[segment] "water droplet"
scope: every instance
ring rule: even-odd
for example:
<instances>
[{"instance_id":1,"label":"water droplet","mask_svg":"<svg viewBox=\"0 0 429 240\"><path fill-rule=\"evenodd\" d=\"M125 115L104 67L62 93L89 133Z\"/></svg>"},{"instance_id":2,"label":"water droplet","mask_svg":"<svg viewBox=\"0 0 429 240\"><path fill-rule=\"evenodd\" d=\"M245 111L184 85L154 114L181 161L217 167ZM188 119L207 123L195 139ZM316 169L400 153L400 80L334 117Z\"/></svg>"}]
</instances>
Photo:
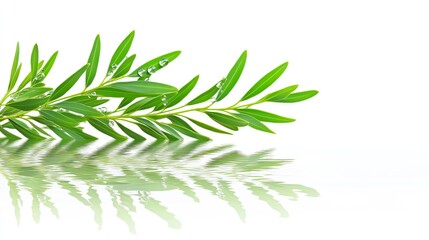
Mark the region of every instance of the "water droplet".
<instances>
[{"instance_id":1,"label":"water droplet","mask_svg":"<svg viewBox=\"0 0 429 240\"><path fill-rule=\"evenodd\" d=\"M66 110L62 108L59 108L58 111L61 112L65 112Z\"/></svg>"},{"instance_id":2,"label":"water droplet","mask_svg":"<svg viewBox=\"0 0 429 240\"><path fill-rule=\"evenodd\" d=\"M166 107L167 103L165 102L163 102L163 106Z\"/></svg>"},{"instance_id":3,"label":"water droplet","mask_svg":"<svg viewBox=\"0 0 429 240\"><path fill-rule=\"evenodd\" d=\"M159 62L159 65L162 67L166 66L168 63L169 62L167 58L163 58L165 59L161 59Z\"/></svg>"},{"instance_id":4,"label":"water droplet","mask_svg":"<svg viewBox=\"0 0 429 240\"><path fill-rule=\"evenodd\" d=\"M107 74L109 76L113 74L113 71L111 70L109 70Z\"/></svg>"},{"instance_id":5,"label":"water droplet","mask_svg":"<svg viewBox=\"0 0 429 240\"><path fill-rule=\"evenodd\" d=\"M163 95L161 100L164 102L165 102L167 98L166 95Z\"/></svg>"},{"instance_id":6,"label":"water droplet","mask_svg":"<svg viewBox=\"0 0 429 240\"><path fill-rule=\"evenodd\" d=\"M216 85L217 88L221 88L222 84L222 81L219 81Z\"/></svg>"},{"instance_id":7,"label":"water droplet","mask_svg":"<svg viewBox=\"0 0 429 240\"><path fill-rule=\"evenodd\" d=\"M149 74L154 74L156 71L157 70L155 66L150 66L152 67L149 67L147 71L148 71Z\"/></svg>"},{"instance_id":8,"label":"water droplet","mask_svg":"<svg viewBox=\"0 0 429 240\"><path fill-rule=\"evenodd\" d=\"M92 96L96 96L96 92L91 92L90 95Z\"/></svg>"},{"instance_id":9,"label":"water droplet","mask_svg":"<svg viewBox=\"0 0 429 240\"><path fill-rule=\"evenodd\" d=\"M149 81L149 78L145 78L144 81Z\"/></svg>"},{"instance_id":10,"label":"water droplet","mask_svg":"<svg viewBox=\"0 0 429 240\"><path fill-rule=\"evenodd\" d=\"M139 74L137 75L141 77L146 73L146 69L142 68L140 68L137 73Z\"/></svg>"},{"instance_id":11,"label":"water droplet","mask_svg":"<svg viewBox=\"0 0 429 240\"><path fill-rule=\"evenodd\" d=\"M51 90L45 93L46 96L51 96L53 94L53 90Z\"/></svg>"},{"instance_id":12,"label":"water droplet","mask_svg":"<svg viewBox=\"0 0 429 240\"><path fill-rule=\"evenodd\" d=\"M216 98L217 97L212 97L210 100L211 103L215 103L217 101Z\"/></svg>"},{"instance_id":13,"label":"water droplet","mask_svg":"<svg viewBox=\"0 0 429 240\"><path fill-rule=\"evenodd\" d=\"M112 64L111 66L111 70L117 70L115 69L119 66L116 64Z\"/></svg>"},{"instance_id":14,"label":"water droplet","mask_svg":"<svg viewBox=\"0 0 429 240\"><path fill-rule=\"evenodd\" d=\"M17 93L13 93L15 94L11 94L10 97L13 101L14 100L18 97L19 94Z\"/></svg>"},{"instance_id":15,"label":"water droplet","mask_svg":"<svg viewBox=\"0 0 429 240\"><path fill-rule=\"evenodd\" d=\"M99 111L103 113L107 113L107 108L105 107L101 107L97 109L99 110Z\"/></svg>"},{"instance_id":16,"label":"water droplet","mask_svg":"<svg viewBox=\"0 0 429 240\"><path fill-rule=\"evenodd\" d=\"M113 120L109 120L109 125L110 127L114 127L115 123Z\"/></svg>"}]
</instances>

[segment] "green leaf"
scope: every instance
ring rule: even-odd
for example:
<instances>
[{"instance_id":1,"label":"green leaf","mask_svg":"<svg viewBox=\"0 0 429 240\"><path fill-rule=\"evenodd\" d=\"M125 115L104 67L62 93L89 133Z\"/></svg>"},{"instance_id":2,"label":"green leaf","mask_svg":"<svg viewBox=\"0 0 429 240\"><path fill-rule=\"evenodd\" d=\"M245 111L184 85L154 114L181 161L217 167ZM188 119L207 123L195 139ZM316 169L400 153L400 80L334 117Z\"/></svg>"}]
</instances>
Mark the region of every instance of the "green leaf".
<instances>
[{"instance_id":1,"label":"green leaf","mask_svg":"<svg viewBox=\"0 0 429 240\"><path fill-rule=\"evenodd\" d=\"M76 102L61 102L54 105L60 108L63 108L67 110L81 114L85 116L103 116L103 114L99 111L95 109L94 108L84 104Z\"/></svg>"},{"instance_id":2,"label":"green leaf","mask_svg":"<svg viewBox=\"0 0 429 240\"><path fill-rule=\"evenodd\" d=\"M133 63L136 57L135 53L134 55L131 56L125 59L122 64L121 64L113 75L112 78L118 78L123 76L128 73L129 69L130 70Z\"/></svg>"},{"instance_id":3,"label":"green leaf","mask_svg":"<svg viewBox=\"0 0 429 240\"><path fill-rule=\"evenodd\" d=\"M251 127L258 130L270 133L274 133L274 132L261 122L257 119L251 116L243 114L237 113L236 114L232 114L236 117L244 120L248 122L250 127Z\"/></svg>"},{"instance_id":4,"label":"green leaf","mask_svg":"<svg viewBox=\"0 0 429 240\"><path fill-rule=\"evenodd\" d=\"M52 88L42 87L29 87L31 88L26 88L22 90L17 94L15 95L14 100L16 102L17 102L40 96L45 93L51 90L52 90Z\"/></svg>"},{"instance_id":5,"label":"green leaf","mask_svg":"<svg viewBox=\"0 0 429 240\"><path fill-rule=\"evenodd\" d=\"M62 96L73 87L86 70L88 66L88 63L78 70L62 83L56 88L50 98L50 100L54 100Z\"/></svg>"},{"instance_id":6,"label":"green leaf","mask_svg":"<svg viewBox=\"0 0 429 240\"><path fill-rule=\"evenodd\" d=\"M45 139L45 137L44 137L39 134L35 130L30 128L22 122L17 120L18 119L9 119L9 120L16 130L18 131L24 136L29 139L39 140L41 139Z\"/></svg>"},{"instance_id":7,"label":"green leaf","mask_svg":"<svg viewBox=\"0 0 429 240\"><path fill-rule=\"evenodd\" d=\"M281 101L280 102L290 95L293 91L297 89L298 85L292 85L269 94L262 98L260 101L264 101L275 102Z\"/></svg>"},{"instance_id":8,"label":"green leaf","mask_svg":"<svg viewBox=\"0 0 429 240\"><path fill-rule=\"evenodd\" d=\"M195 77L186 84L180 89L178 90L177 94L172 97L172 99L167 99L167 106L165 107L171 107L179 103L180 102L190 93L197 83L199 78L198 74L196 77Z\"/></svg>"},{"instance_id":9,"label":"green leaf","mask_svg":"<svg viewBox=\"0 0 429 240\"><path fill-rule=\"evenodd\" d=\"M97 70L99 61L101 44L100 37L101 36L97 35L94 41L93 45L88 61L89 66L86 72L86 77L85 88L89 87L92 83L96 75Z\"/></svg>"},{"instance_id":10,"label":"green leaf","mask_svg":"<svg viewBox=\"0 0 429 240\"><path fill-rule=\"evenodd\" d=\"M76 96L78 97L73 97L68 99L65 101L63 102L76 102L80 103L93 107L98 106L109 101L108 99L98 99L98 97L96 96Z\"/></svg>"},{"instance_id":11,"label":"green leaf","mask_svg":"<svg viewBox=\"0 0 429 240\"><path fill-rule=\"evenodd\" d=\"M220 101L227 96L236 84L241 75L242 72L244 68L247 56L247 51L244 51L234 65L228 74L225 81L222 85L220 89L219 93L216 98L217 101Z\"/></svg>"},{"instance_id":12,"label":"green leaf","mask_svg":"<svg viewBox=\"0 0 429 240\"><path fill-rule=\"evenodd\" d=\"M260 110L254 109L237 109L234 111L236 111L243 114L251 116L255 118L260 121L264 122L281 123L286 123L293 122L296 120L294 119L281 116L271 113Z\"/></svg>"},{"instance_id":13,"label":"green leaf","mask_svg":"<svg viewBox=\"0 0 429 240\"><path fill-rule=\"evenodd\" d=\"M9 81L8 92L9 92L13 89L16 84L17 80L19 77L21 70L22 64L19 64L19 65L15 72L14 73L13 78L12 76L10 83Z\"/></svg>"},{"instance_id":14,"label":"green leaf","mask_svg":"<svg viewBox=\"0 0 429 240\"><path fill-rule=\"evenodd\" d=\"M72 137L58 128L54 126L48 126L48 128L64 141L68 141L73 139L73 137Z\"/></svg>"},{"instance_id":15,"label":"green leaf","mask_svg":"<svg viewBox=\"0 0 429 240\"><path fill-rule=\"evenodd\" d=\"M88 122L96 129L101 132L115 139L120 140L125 140L128 139L124 136L114 131L114 129L107 124L97 119L92 118L88 118Z\"/></svg>"},{"instance_id":16,"label":"green leaf","mask_svg":"<svg viewBox=\"0 0 429 240\"><path fill-rule=\"evenodd\" d=\"M70 127L76 127L78 124L79 126L79 121L77 121L61 113L50 110L41 110L40 112L41 116L42 116L51 121L61 126Z\"/></svg>"},{"instance_id":17,"label":"green leaf","mask_svg":"<svg viewBox=\"0 0 429 240\"><path fill-rule=\"evenodd\" d=\"M30 111L35 109L46 103L49 99L50 98L40 98L36 99L28 99L23 101L10 103L6 105L8 106L25 111Z\"/></svg>"},{"instance_id":18,"label":"green leaf","mask_svg":"<svg viewBox=\"0 0 429 240\"><path fill-rule=\"evenodd\" d=\"M142 136L136 133L132 130L119 123L118 121L115 121L116 123L123 132L130 137L138 141L142 141L147 139Z\"/></svg>"},{"instance_id":19,"label":"green leaf","mask_svg":"<svg viewBox=\"0 0 429 240\"><path fill-rule=\"evenodd\" d=\"M212 87L198 96L192 100L187 104L185 105L193 105L208 101L209 100L216 94L219 90L218 84L222 84L223 83L223 79L221 82L216 84Z\"/></svg>"},{"instance_id":20,"label":"green leaf","mask_svg":"<svg viewBox=\"0 0 429 240\"><path fill-rule=\"evenodd\" d=\"M30 125L39 132L44 135L48 137L52 138L52 136L40 127L33 123L34 122L29 121Z\"/></svg>"},{"instance_id":21,"label":"green leaf","mask_svg":"<svg viewBox=\"0 0 429 240\"><path fill-rule=\"evenodd\" d=\"M242 98L241 101L243 101L253 97L259 94L273 84L283 73L286 69L288 65L288 62L286 62L271 71L259 80Z\"/></svg>"},{"instance_id":22,"label":"green leaf","mask_svg":"<svg viewBox=\"0 0 429 240\"><path fill-rule=\"evenodd\" d=\"M289 103L293 103L303 101L308 99L318 94L318 91L314 90L308 90L310 91L305 91L301 92L293 93L288 96L283 100L280 102Z\"/></svg>"},{"instance_id":23,"label":"green leaf","mask_svg":"<svg viewBox=\"0 0 429 240\"><path fill-rule=\"evenodd\" d=\"M28 72L28 74L21 83L18 88L18 91L22 89L33 79L35 78L32 78L32 74L31 70L29 74ZM44 62L43 60L39 62L37 68L37 73L42 67Z\"/></svg>"},{"instance_id":24,"label":"green leaf","mask_svg":"<svg viewBox=\"0 0 429 240\"><path fill-rule=\"evenodd\" d=\"M39 82L44 80L50 72L56 60L58 53L58 51L56 51L48 60L44 66L42 72L43 70L44 77L39 80Z\"/></svg>"},{"instance_id":25,"label":"green leaf","mask_svg":"<svg viewBox=\"0 0 429 240\"><path fill-rule=\"evenodd\" d=\"M18 68L19 56L20 52L20 48L19 43L17 43L16 48L16 49L12 66L11 71L9 84L8 88L8 92L10 92L13 88L16 82L15 77ZM20 69L22 67L19 67L19 71Z\"/></svg>"},{"instance_id":26,"label":"green leaf","mask_svg":"<svg viewBox=\"0 0 429 240\"><path fill-rule=\"evenodd\" d=\"M35 44L32 51L31 58L31 78L29 79L34 79L38 71L39 54L38 50L38 46L39 45Z\"/></svg>"},{"instance_id":27,"label":"green leaf","mask_svg":"<svg viewBox=\"0 0 429 240\"><path fill-rule=\"evenodd\" d=\"M8 131L1 126L0 127L0 132L7 138L11 140L15 140L20 139L20 137L15 135L12 133Z\"/></svg>"},{"instance_id":28,"label":"green leaf","mask_svg":"<svg viewBox=\"0 0 429 240\"><path fill-rule=\"evenodd\" d=\"M172 123L167 125L173 128L179 132L192 138L199 139L197 140L207 141L211 140L211 139L192 130L183 126Z\"/></svg>"},{"instance_id":29,"label":"green leaf","mask_svg":"<svg viewBox=\"0 0 429 240\"><path fill-rule=\"evenodd\" d=\"M120 109L129 104L135 100L135 98L124 97L123 99L118 106L117 110L118 109Z\"/></svg>"},{"instance_id":30,"label":"green leaf","mask_svg":"<svg viewBox=\"0 0 429 240\"><path fill-rule=\"evenodd\" d=\"M132 104L126 109L125 108L124 114L128 114L141 110L150 108L156 106L158 101L154 101L158 98L154 97L149 97L142 99Z\"/></svg>"},{"instance_id":31,"label":"green leaf","mask_svg":"<svg viewBox=\"0 0 429 240\"><path fill-rule=\"evenodd\" d=\"M227 134L231 135L231 133L227 132L222 130L209 125L204 123L188 117L185 117L196 125L200 127L208 130L214 132L218 133Z\"/></svg>"},{"instance_id":32,"label":"green leaf","mask_svg":"<svg viewBox=\"0 0 429 240\"><path fill-rule=\"evenodd\" d=\"M149 67L154 67L156 72L157 71L164 67L166 67L159 64L160 61L165 60L169 63L176 59L180 54L182 52L178 51L173 51L175 52L168 53L151 60L145 63L139 67L134 70L133 72L128 75L128 77L139 77L139 79L144 79L150 76L150 75L147 71ZM142 72L141 69L145 69ZM140 70L140 74L139 76L139 72Z\"/></svg>"},{"instance_id":33,"label":"green leaf","mask_svg":"<svg viewBox=\"0 0 429 240\"><path fill-rule=\"evenodd\" d=\"M164 140L167 139L166 135L160 130L152 123L149 120L141 118L137 118L139 119L135 119L140 123L136 125L143 131L149 135L155 138L160 140Z\"/></svg>"},{"instance_id":34,"label":"green leaf","mask_svg":"<svg viewBox=\"0 0 429 240\"><path fill-rule=\"evenodd\" d=\"M111 69L112 65L117 65L121 63L122 61L126 56L130 48L133 41L134 35L135 35L135 31L132 31L121 43L116 50L113 55L109 64L108 73Z\"/></svg>"},{"instance_id":35,"label":"green leaf","mask_svg":"<svg viewBox=\"0 0 429 240\"><path fill-rule=\"evenodd\" d=\"M146 96L153 96L177 92L177 88L174 87L166 84L158 83L154 82L136 81L130 81L128 82L120 82L107 85L107 87L111 88L125 91L137 94L141 97ZM99 88L102 89L104 88ZM97 92L98 94L98 89Z\"/></svg>"},{"instance_id":36,"label":"green leaf","mask_svg":"<svg viewBox=\"0 0 429 240\"><path fill-rule=\"evenodd\" d=\"M62 127L62 131L63 130L72 137L76 140L81 141L89 141L96 140L97 138L86 133L81 130L76 128L72 128Z\"/></svg>"},{"instance_id":37,"label":"green leaf","mask_svg":"<svg viewBox=\"0 0 429 240\"><path fill-rule=\"evenodd\" d=\"M175 129L170 126L166 124L162 123L160 123L158 122L157 124L166 131L169 135L166 136L172 141L177 140L181 140L183 139L180 135ZM171 137L171 136L175 138L173 140Z\"/></svg>"},{"instance_id":38,"label":"green leaf","mask_svg":"<svg viewBox=\"0 0 429 240\"><path fill-rule=\"evenodd\" d=\"M221 125L232 130L237 131L239 126L240 127L247 126L248 124L248 122L241 119L235 117L231 115L221 114L223 113L213 112L208 111L206 112L205 112L209 117Z\"/></svg>"}]
</instances>

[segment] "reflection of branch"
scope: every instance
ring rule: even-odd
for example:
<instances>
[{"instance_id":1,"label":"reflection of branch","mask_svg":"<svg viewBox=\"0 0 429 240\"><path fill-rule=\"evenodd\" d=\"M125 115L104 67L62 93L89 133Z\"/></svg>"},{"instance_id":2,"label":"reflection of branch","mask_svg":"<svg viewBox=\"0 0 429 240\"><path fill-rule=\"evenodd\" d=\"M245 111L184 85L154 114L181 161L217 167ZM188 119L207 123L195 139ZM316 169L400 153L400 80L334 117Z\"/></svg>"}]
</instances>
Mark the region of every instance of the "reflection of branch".
<instances>
[{"instance_id":1,"label":"reflection of branch","mask_svg":"<svg viewBox=\"0 0 429 240\"><path fill-rule=\"evenodd\" d=\"M218 198L227 202L244 222L246 217L246 211L239 195L234 189L236 184L244 186L253 194L282 216L288 216L287 211L275 196L286 196L293 200L297 200L300 192L315 198L319 195L317 191L311 188L297 184L288 184L271 178L268 174L268 170L275 169L291 162L291 160L269 158L272 150L266 150L247 155L233 149L232 145L210 146L210 144L199 142L182 143L178 142L173 143L153 142L149 144L132 142L111 142L100 146L99 142L88 144L53 142L9 142L0 141L0 173L8 183L17 221L19 224L21 199L20 192L27 191L33 196L33 218L37 223L40 219L40 204L45 205L54 215L59 216L58 211L51 199L45 192L53 186L57 186L67 191L69 195L84 205L92 209L94 213L94 219L98 226L102 227L102 191L109 193L113 207L117 210L117 216L128 225L130 231L135 233L136 229L131 212L137 212L139 203L162 219L172 228L181 228L181 222L160 201L152 197L151 193L156 192L177 190L194 201L199 202L197 189L205 189Z\"/></svg>"}]
</instances>

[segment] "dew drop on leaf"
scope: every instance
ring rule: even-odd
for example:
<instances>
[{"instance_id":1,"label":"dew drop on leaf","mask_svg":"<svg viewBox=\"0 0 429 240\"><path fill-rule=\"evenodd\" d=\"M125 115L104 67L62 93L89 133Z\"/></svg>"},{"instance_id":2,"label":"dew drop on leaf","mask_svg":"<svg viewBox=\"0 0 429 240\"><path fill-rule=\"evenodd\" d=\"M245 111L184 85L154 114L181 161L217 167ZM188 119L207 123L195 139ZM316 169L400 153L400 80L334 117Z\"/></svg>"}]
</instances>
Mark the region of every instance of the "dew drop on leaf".
<instances>
[{"instance_id":1,"label":"dew drop on leaf","mask_svg":"<svg viewBox=\"0 0 429 240\"><path fill-rule=\"evenodd\" d=\"M142 68L140 68L137 73L139 74L137 75L141 77L146 73L146 69Z\"/></svg>"},{"instance_id":2,"label":"dew drop on leaf","mask_svg":"<svg viewBox=\"0 0 429 240\"><path fill-rule=\"evenodd\" d=\"M168 59L164 58L165 59L162 59L159 61L159 65L162 67L166 66L168 63Z\"/></svg>"},{"instance_id":3,"label":"dew drop on leaf","mask_svg":"<svg viewBox=\"0 0 429 240\"><path fill-rule=\"evenodd\" d=\"M154 74L156 71L157 70L155 66L150 66L148 69L148 73L150 74Z\"/></svg>"},{"instance_id":4,"label":"dew drop on leaf","mask_svg":"<svg viewBox=\"0 0 429 240\"><path fill-rule=\"evenodd\" d=\"M110 127L114 127L115 124L113 120L109 120L109 125Z\"/></svg>"}]
</instances>

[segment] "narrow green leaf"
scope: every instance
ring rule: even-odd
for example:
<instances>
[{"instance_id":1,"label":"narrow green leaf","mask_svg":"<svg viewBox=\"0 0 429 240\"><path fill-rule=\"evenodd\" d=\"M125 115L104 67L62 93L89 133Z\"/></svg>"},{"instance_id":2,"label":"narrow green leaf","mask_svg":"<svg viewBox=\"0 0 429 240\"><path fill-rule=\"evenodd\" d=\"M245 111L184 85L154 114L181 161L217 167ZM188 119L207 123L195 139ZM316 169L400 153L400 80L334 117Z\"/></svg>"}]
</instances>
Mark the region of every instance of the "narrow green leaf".
<instances>
[{"instance_id":1,"label":"narrow green leaf","mask_svg":"<svg viewBox=\"0 0 429 240\"><path fill-rule=\"evenodd\" d=\"M288 65L288 61L287 63L282 64L276 68L271 71L259 80L242 98L241 101L243 101L253 97L259 94L273 84L283 73L286 69Z\"/></svg>"},{"instance_id":2,"label":"narrow green leaf","mask_svg":"<svg viewBox=\"0 0 429 240\"><path fill-rule=\"evenodd\" d=\"M180 135L175 129L170 126L166 124L162 123L160 123L158 122L157 124L166 131L169 135L166 136L170 138L168 139L172 141L177 140L181 140L183 139ZM174 138L173 140L171 137L171 136Z\"/></svg>"},{"instance_id":3,"label":"narrow green leaf","mask_svg":"<svg viewBox=\"0 0 429 240\"><path fill-rule=\"evenodd\" d=\"M62 83L56 88L50 98L50 100L54 100L62 96L69 90L73 87L86 70L88 66L88 64L87 64L78 70Z\"/></svg>"},{"instance_id":4,"label":"narrow green leaf","mask_svg":"<svg viewBox=\"0 0 429 240\"><path fill-rule=\"evenodd\" d=\"M127 135L135 140L139 141L143 141L147 139L142 136L136 133L132 130L119 123L118 121L115 121L116 123L123 132Z\"/></svg>"},{"instance_id":5,"label":"narrow green leaf","mask_svg":"<svg viewBox=\"0 0 429 240\"><path fill-rule=\"evenodd\" d=\"M124 136L114 131L114 129L107 124L97 119L92 118L88 118L88 122L96 129L101 132L115 139L120 140L125 140L128 139Z\"/></svg>"},{"instance_id":6,"label":"narrow green leaf","mask_svg":"<svg viewBox=\"0 0 429 240\"><path fill-rule=\"evenodd\" d=\"M68 141L73 139L73 137L72 137L66 133L62 130L54 126L48 126L48 128L64 141Z\"/></svg>"},{"instance_id":7,"label":"narrow green leaf","mask_svg":"<svg viewBox=\"0 0 429 240\"><path fill-rule=\"evenodd\" d=\"M221 125L232 130L237 131L239 126L240 127L247 126L248 124L248 122L230 115L225 114L216 112L212 112L208 111L209 112L205 112L209 117Z\"/></svg>"},{"instance_id":8,"label":"narrow green leaf","mask_svg":"<svg viewBox=\"0 0 429 240\"><path fill-rule=\"evenodd\" d=\"M58 55L58 51L56 51L48 60L44 66L42 70L44 75L45 76L38 81L40 81L44 80L50 72L55 62Z\"/></svg>"},{"instance_id":9,"label":"narrow green leaf","mask_svg":"<svg viewBox=\"0 0 429 240\"><path fill-rule=\"evenodd\" d=\"M72 128L62 127L62 131L63 130L72 137L76 140L81 141L89 141L96 140L97 138L84 132L81 130L76 128Z\"/></svg>"},{"instance_id":10,"label":"narrow green leaf","mask_svg":"<svg viewBox=\"0 0 429 240\"><path fill-rule=\"evenodd\" d=\"M30 87L22 90L17 94L14 97L14 101L17 102L40 96L45 93L51 90L52 90L52 88L42 87Z\"/></svg>"},{"instance_id":11,"label":"narrow green leaf","mask_svg":"<svg viewBox=\"0 0 429 240\"><path fill-rule=\"evenodd\" d=\"M209 125L204 123L188 117L185 117L196 125L202 128L209 130L213 132L225 134L227 134L231 135L231 133L227 132L222 130Z\"/></svg>"},{"instance_id":12,"label":"narrow green leaf","mask_svg":"<svg viewBox=\"0 0 429 240\"><path fill-rule=\"evenodd\" d=\"M211 139L192 130L183 126L172 123L167 125L173 128L179 132L192 138L194 138L203 141L207 141L211 140Z\"/></svg>"},{"instance_id":13,"label":"narrow green leaf","mask_svg":"<svg viewBox=\"0 0 429 240\"><path fill-rule=\"evenodd\" d=\"M99 96L109 97L114 98L124 98L124 96L131 98L134 98L143 97L142 95L138 93L110 87L100 87L95 90L96 94Z\"/></svg>"},{"instance_id":14,"label":"narrow green leaf","mask_svg":"<svg viewBox=\"0 0 429 240\"><path fill-rule=\"evenodd\" d=\"M33 79L35 78L32 78L32 74L31 70L29 74L28 72L28 74L24 79L19 86L17 90L18 90L18 91L22 89ZM39 62L37 68L37 73L42 67L44 62L43 60Z\"/></svg>"},{"instance_id":15,"label":"narrow green leaf","mask_svg":"<svg viewBox=\"0 0 429 240\"><path fill-rule=\"evenodd\" d=\"M41 110L40 112L41 116L42 116L51 121L61 126L70 127L74 127L78 125L79 125L79 121L77 121L61 113L50 110Z\"/></svg>"},{"instance_id":16,"label":"narrow green leaf","mask_svg":"<svg viewBox=\"0 0 429 240\"><path fill-rule=\"evenodd\" d=\"M80 103L93 107L98 106L109 101L108 99L98 99L98 97L96 96L76 96L78 97L73 97L68 99L65 101L63 102L76 102Z\"/></svg>"},{"instance_id":17,"label":"narrow green leaf","mask_svg":"<svg viewBox=\"0 0 429 240\"><path fill-rule=\"evenodd\" d=\"M232 114L236 117L244 120L248 122L250 127L251 127L258 130L270 133L274 133L274 132L261 122L257 119L251 116L243 114L237 113L236 114Z\"/></svg>"},{"instance_id":18,"label":"narrow green leaf","mask_svg":"<svg viewBox=\"0 0 429 240\"><path fill-rule=\"evenodd\" d=\"M123 99L118 106L117 110L118 109L120 109L131 103L131 102L135 100L135 98L125 97Z\"/></svg>"},{"instance_id":19,"label":"narrow green leaf","mask_svg":"<svg viewBox=\"0 0 429 240\"><path fill-rule=\"evenodd\" d=\"M181 118L176 116L169 116L168 119L174 124L182 126L195 132L197 131L191 127L188 123Z\"/></svg>"},{"instance_id":20,"label":"narrow green leaf","mask_svg":"<svg viewBox=\"0 0 429 240\"><path fill-rule=\"evenodd\" d=\"M220 101L227 96L236 84L241 75L242 72L244 68L247 56L247 51L244 51L234 65L228 74L225 81L222 85L220 89L219 93L216 98L217 101Z\"/></svg>"},{"instance_id":21,"label":"narrow green leaf","mask_svg":"<svg viewBox=\"0 0 429 240\"><path fill-rule=\"evenodd\" d=\"M185 105L193 105L208 101L209 100L216 94L219 90L218 84L222 84L223 82L221 81L220 83L216 84L212 87L198 96L192 100L187 104Z\"/></svg>"},{"instance_id":22,"label":"narrow green leaf","mask_svg":"<svg viewBox=\"0 0 429 240\"><path fill-rule=\"evenodd\" d=\"M149 135L155 138L160 140L164 140L167 139L166 135L153 124L153 123L146 119L141 118L137 118L139 119L135 119L140 123L136 125L143 131Z\"/></svg>"},{"instance_id":23,"label":"narrow green leaf","mask_svg":"<svg viewBox=\"0 0 429 240\"><path fill-rule=\"evenodd\" d=\"M167 97L167 106L165 107L171 107L177 104L181 101L190 93L197 83L199 78L199 75L198 75L195 77L182 87L182 88L178 90L177 94L172 97L172 99L168 99Z\"/></svg>"},{"instance_id":24,"label":"narrow green leaf","mask_svg":"<svg viewBox=\"0 0 429 240\"><path fill-rule=\"evenodd\" d=\"M16 84L17 80L18 80L21 70L22 64L18 64L20 65L18 67L14 73L13 78L12 76L10 83L9 81L8 92L9 92L13 89Z\"/></svg>"},{"instance_id":25,"label":"narrow green leaf","mask_svg":"<svg viewBox=\"0 0 429 240\"><path fill-rule=\"evenodd\" d=\"M130 48L133 41L134 35L135 35L135 31L132 31L121 43L116 50L113 55L109 64L108 72L110 71L113 65L119 65L126 56Z\"/></svg>"},{"instance_id":26,"label":"narrow green leaf","mask_svg":"<svg viewBox=\"0 0 429 240\"><path fill-rule=\"evenodd\" d=\"M303 101L313 97L314 96L318 94L318 91L314 90L308 90L310 91L305 91L301 92L293 93L288 96L282 101L281 102L289 103L293 103Z\"/></svg>"},{"instance_id":27,"label":"narrow green leaf","mask_svg":"<svg viewBox=\"0 0 429 240\"><path fill-rule=\"evenodd\" d=\"M19 58L20 52L20 48L19 43L17 43L16 48L16 49L12 66L11 71L9 84L8 88L8 92L10 92L14 86L16 82L16 79L14 82L15 75L17 71L18 67ZM20 70L20 67L19 68Z\"/></svg>"},{"instance_id":28,"label":"narrow green leaf","mask_svg":"<svg viewBox=\"0 0 429 240\"><path fill-rule=\"evenodd\" d=\"M158 83L154 82L134 81L130 81L128 82L123 82L113 83L107 86L110 88L122 90L138 94L142 97L145 96L153 96L177 92L177 88L174 87L166 84ZM104 88L99 88L102 89Z\"/></svg>"},{"instance_id":29,"label":"narrow green leaf","mask_svg":"<svg viewBox=\"0 0 429 240\"><path fill-rule=\"evenodd\" d=\"M36 99L28 99L23 101L17 102L15 102L7 104L7 106L11 107L25 111L30 111L35 109L46 103L49 99L50 98L40 98Z\"/></svg>"},{"instance_id":30,"label":"narrow green leaf","mask_svg":"<svg viewBox=\"0 0 429 240\"><path fill-rule=\"evenodd\" d=\"M113 75L112 78L118 78L123 76L128 73L128 72L131 68L134 61L136 57L136 55L134 54L124 60L123 62L118 68Z\"/></svg>"},{"instance_id":31,"label":"narrow green leaf","mask_svg":"<svg viewBox=\"0 0 429 240\"><path fill-rule=\"evenodd\" d=\"M31 79L34 79L38 71L39 54L38 50L38 46L39 45L35 44L32 51L31 58Z\"/></svg>"},{"instance_id":32,"label":"narrow green leaf","mask_svg":"<svg viewBox=\"0 0 429 240\"><path fill-rule=\"evenodd\" d=\"M33 123L34 122L28 121L32 127L40 133L48 137L52 138L52 136L40 127Z\"/></svg>"},{"instance_id":33,"label":"narrow green leaf","mask_svg":"<svg viewBox=\"0 0 429 240\"><path fill-rule=\"evenodd\" d=\"M175 52L168 53L151 60L145 63L139 67L134 70L133 72L128 75L128 77L139 77L139 80L144 79L150 76L148 72L148 68L151 67L155 71L157 71L166 66L160 66L160 62L163 61L167 63L169 63L176 59L180 54L182 52L178 51L173 51Z\"/></svg>"},{"instance_id":34,"label":"narrow green leaf","mask_svg":"<svg viewBox=\"0 0 429 240\"><path fill-rule=\"evenodd\" d=\"M67 110L81 114L85 116L103 116L103 114L99 111L95 109L94 108L84 104L76 102L61 102L54 105L60 108L63 108Z\"/></svg>"},{"instance_id":35,"label":"narrow green leaf","mask_svg":"<svg viewBox=\"0 0 429 240\"><path fill-rule=\"evenodd\" d=\"M4 136L10 140L15 140L20 139L20 137L8 131L1 126L0 127L0 131Z\"/></svg>"},{"instance_id":36,"label":"narrow green leaf","mask_svg":"<svg viewBox=\"0 0 429 240\"><path fill-rule=\"evenodd\" d=\"M157 105L157 102L155 101L156 97L149 97L142 99L132 104L126 109L125 108L124 114L129 114L140 110L147 109L153 107Z\"/></svg>"},{"instance_id":37,"label":"narrow green leaf","mask_svg":"<svg viewBox=\"0 0 429 240\"><path fill-rule=\"evenodd\" d=\"M9 120L16 130L18 131L24 136L29 139L39 140L44 139L46 138L37 133L38 132L33 129L30 129L28 126L21 122L16 119L9 119Z\"/></svg>"},{"instance_id":38,"label":"narrow green leaf","mask_svg":"<svg viewBox=\"0 0 429 240\"><path fill-rule=\"evenodd\" d=\"M296 120L294 119L281 116L271 113L260 110L254 109L250 109L246 108L248 109L236 109L237 112L254 117L255 118L260 121L264 122L281 123L286 123L293 122Z\"/></svg>"},{"instance_id":39,"label":"narrow green leaf","mask_svg":"<svg viewBox=\"0 0 429 240\"><path fill-rule=\"evenodd\" d=\"M92 83L96 75L97 70L99 61L101 44L100 37L101 36L97 35L94 41L93 45L88 61L89 66L86 72L86 77L85 88L89 87Z\"/></svg>"},{"instance_id":40,"label":"narrow green leaf","mask_svg":"<svg viewBox=\"0 0 429 240\"><path fill-rule=\"evenodd\" d=\"M297 89L298 85L292 85L269 94L262 98L260 101L278 102L283 100L290 95L293 91Z\"/></svg>"}]
</instances>

